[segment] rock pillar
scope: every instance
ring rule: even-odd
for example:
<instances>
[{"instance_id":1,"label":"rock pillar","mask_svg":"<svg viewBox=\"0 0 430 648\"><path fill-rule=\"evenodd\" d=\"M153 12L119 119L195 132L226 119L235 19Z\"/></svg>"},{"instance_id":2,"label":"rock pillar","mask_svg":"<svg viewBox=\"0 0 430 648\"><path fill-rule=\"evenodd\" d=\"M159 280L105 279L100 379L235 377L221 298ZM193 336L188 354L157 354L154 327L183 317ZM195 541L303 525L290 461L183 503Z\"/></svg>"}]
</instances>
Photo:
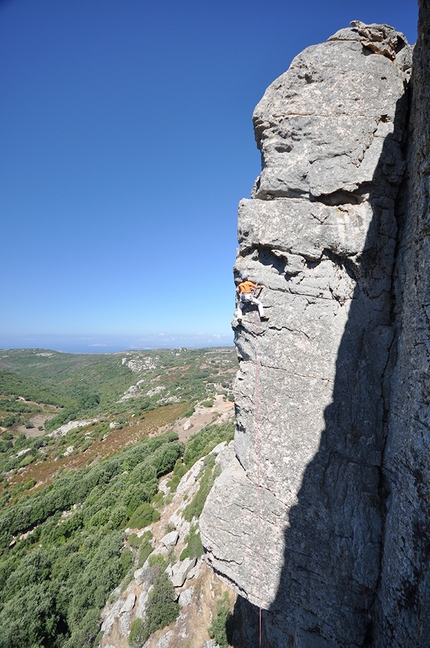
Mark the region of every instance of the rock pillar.
<instances>
[{"instance_id":1,"label":"rock pillar","mask_svg":"<svg viewBox=\"0 0 430 648\"><path fill-rule=\"evenodd\" d=\"M381 504L381 467L386 435L390 393L389 375L395 359L393 270L397 243L397 198L405 167L403 151L408 103L406 93L412 53L403 35L387 25L365 25L356 20L350 28L340 30L325 43L308 48L294 59L288 71L271 84L255 110L253 117L257 143L262 155L262 170L250 198L239 203L239 250L235 268L236 278L246 271L254 281L265 284L261 299L271 320L263 323L251 307L234 331L240 366L235 387L237 423L234 457L212 488L201 521L202 538L211 564L245 600L264 609L264 646L300 648L358 648L367 641L380 571L385 509Z\"/></svg>"}]
</instances>

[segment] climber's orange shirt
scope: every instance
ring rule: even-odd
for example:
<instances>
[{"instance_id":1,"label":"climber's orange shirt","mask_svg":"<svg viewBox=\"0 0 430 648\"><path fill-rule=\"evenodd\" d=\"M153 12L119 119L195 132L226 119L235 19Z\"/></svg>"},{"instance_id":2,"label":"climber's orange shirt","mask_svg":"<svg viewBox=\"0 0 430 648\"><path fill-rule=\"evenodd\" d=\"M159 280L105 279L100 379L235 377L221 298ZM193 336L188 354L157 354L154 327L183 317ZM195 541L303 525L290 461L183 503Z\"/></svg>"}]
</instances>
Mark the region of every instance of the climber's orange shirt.
<instances>
[{"instance_id":1,"label":"climber's orange shirt","mask_svg":"<svg viewBox=\"0 0 430 648\"><path fill-rule=\"evenodd\" d=\"M256 284L248 280L245 281L240 283L238 286L239 293L251 293L252 289L256 287Z\"/></svg>"}]
</instances>

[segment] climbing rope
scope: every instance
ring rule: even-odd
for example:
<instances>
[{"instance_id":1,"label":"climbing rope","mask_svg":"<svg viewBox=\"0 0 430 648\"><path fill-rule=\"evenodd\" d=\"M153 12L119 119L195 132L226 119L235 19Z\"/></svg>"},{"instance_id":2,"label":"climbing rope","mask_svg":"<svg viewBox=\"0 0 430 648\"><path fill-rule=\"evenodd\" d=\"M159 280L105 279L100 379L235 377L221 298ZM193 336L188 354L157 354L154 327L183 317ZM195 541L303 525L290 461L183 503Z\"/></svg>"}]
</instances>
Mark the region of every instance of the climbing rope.
<instances>
[{"instance_id":1,"label":"climbing rope","mask_svg":"<svg viewBox=\"0 0 430 648\"><path fill-rule=\"evenodd\" d=\"M258 338L257 329L258 325L257 310L255 313L255 331L254 336L255 342L254 346L255 358L255 392L254 396L255 410L255 417L254 421L255 429L255 439L257 462L257 501L258 503L257 528L258 558L259 572L258 576L259 584L258 590L259 608L259 647L262 648L262 557L261 528L261 439L259 425L259 371Z\"/></svg>"}]
</instances>

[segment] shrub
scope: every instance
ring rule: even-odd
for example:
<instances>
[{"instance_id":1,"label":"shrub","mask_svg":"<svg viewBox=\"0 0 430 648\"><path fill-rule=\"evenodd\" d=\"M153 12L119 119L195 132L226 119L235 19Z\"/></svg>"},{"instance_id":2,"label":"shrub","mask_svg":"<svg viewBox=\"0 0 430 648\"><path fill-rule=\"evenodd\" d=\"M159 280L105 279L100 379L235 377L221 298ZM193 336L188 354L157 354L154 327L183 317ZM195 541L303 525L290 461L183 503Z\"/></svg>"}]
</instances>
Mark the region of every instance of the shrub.
<instances>
[{"instance_id":1,"label":"shrub","mask_svg":"<svg viewBox=\"0 0 430 648\"><path fill-rule=\"evenodd\" d=\"M204 458L203 463L206 468L214 468L216 458L214 454L209 454Z\"/></svg>"},{"instance_id":2,"label":"shrub","mask_svg":"<svg viewBox=\"0 0 430 648\"><path fill-rule=\"evenodd\" d=\"M6 441L6 440L4 441L0 441L0 453L4 453L8 450L13 447L13 445L11 441Z\"/></svg>"},{"instance_id":3,"label":"shrub","mask_svg":"<svg viewBox=\"0 0 430 648\"><path fill-rule=\"evenodd\" d=\"M154 549L151 541L153 536L151 532L148 529L141 538L141 542L139 551L138 568L142 566L148 558Z\"/></svg>"},{"instance_id":4,"label":"shrub","mask_svg":"<svg viewBox=\"0 0 430 648\"><path fill-rule=\"evenodd\" d=\"M161 553L156 553L149 558L148 562L150 567L155 569L154 573L156 574L160 571L161 571L165 570L168 564L168 562L164 555L160 554Z\"/></svg>"},{"instance_id":5,"label":"shrub","mask_svg":"<svg viewBox=\"0 0 430 648\"><path fill-rule=\"evenodd\" d=\"M95 608L90 608L86 613L80 622L79 628L76 628L71 637L63 644L64 648L81 648L94 645L94 640L98 633L100 625L99 620L99 611Z\"/></svg>"},{"instance_id":6,"label":"shrub","mask_svg":"<svg viewBox=\"0 0 430 648\"><path fill-rule=\"evenodd\" d=\"M160 491L155 494L152 499L152 505L157 508L163 505L164 501L164 495L162 491Z\"/></svg>"},{"instance_id":7,"label":"shrub","mask_svg":"<svg viewBox=\"0 0 430 648\"><path fill-rule=\"evenodd\" d=\"M21 433L17 438L14 445L15 449L24 448L27 444L27 439L25 434L23 433Z\"/></svg>"},{"instance_id":8,"label":"shrub","mask_svg":"<svg viewBox=\"0 0 430 648\"><path fill-rule=\"evenodd\" d=\"M144 625L142 619L136 618L132 623L130 628L130 632L129 636L128 641L130 648L141 648L144 642Z\"/></svg>"},{"instance_id":9,"label":"shrub","mask_svg":"<svg viewBox=\"0 0 430 648\"><path fill-rule=\"evenodd\" d=\"M24 484L24 490L28 490L32 488L36 485L36 480L30 478L26 480Z\"/></svg>"},{"instance_id":10,"label":"shrub","mask_svg":"<svg viewBox=\"0 0 430 648\"><path fill-rule=\"evenodd\" d=\"M182 517L186 520L190 522L194 517L198 518L202 511L207 497L212 487L218 472L215 468L215 470L212 469L211 461L206 468L204 473L200 480L200 484L199 489L192 501L187 505L182 514Z\"/></svg>"},{"instance_id":11,"label":"shrub","mask_svg":"<svg viewBox=\"0 0 430 648\"><path fill-rule=\"evenodd\" d=\"M112 510L110 516L109 521L113 528L118 529L122 527L126 524L128 518L127 511L125 507L120 505Z\"/></svg>"},{"instance_id":12,"label":"shrub","mask_svg":"<svg viewBox=\"0 0 430 648\"><path fill-rule=\"evenodd\" d=\"M171 493L174 493L176 490L182 477L186 474L187 468L181 460L177 460L174 469L172 478L166 483L169 488Z\"/></svg>"},{"instance_id":13,"label":"shrub","mask_svg":"<svg viewBox=\"0 0 430 648\"><path fill-rule=\"evenodd\" d=\"M183 414L183 418L188 418L192 416L192 415L195 411L195 407L193 406L192 406Z\"/></svg>"},{"instance_id":14,"label":"shrub","mask_svg":"<svg viewBox=\"0 0 430 648\"><path fill-rule=\"evenodd\" d=\"M187 558L198 558L203 555L204 551L199 532L196 526L193 525L185 539L186 545L182 552L180 556L181 561Z\"/></svg>"},{"instance_id":15,"label":"shrub","mask_svg":"<svg viewBox=\"0 0 430 648\"><path fill-rule=\"evenodd\" d=\"M102 509L93 515L89 523L89 526L93 526L98 527L105 525L109 520L110 516L110 513L108 509Z\"/></svg>"},{"instance_id":16,"label":"shrub","mask_svg":"<svg viewBox=\"0 0 430 648\"><path fill-rule=\"evenodd\" d=\"M130 546L136 549L138 549L140 546L142 542L142 538L140 538L134 533L133 533L128 536L128 541Z\"/></svg>"},{"instance_id":17,"label":"shrub","mask_svg":"<svg viewBox=\"0 0 430 648\"><path fill-rule=\"evenodd\" d=\"M157 476L160 477L169 472L174 468L177 459L182 455L184 447L182 443L174 442L162 446L151 458L151 464L155 467Z\"/></svg>"},{"instance_id":18,"label":"shrub","mask_svg":"<svg viewBox=\"0 0 430 648\"><path fill-rule=\"evenodd\" d=\"M19 467L23 467L27 466L33 462L34 460L35 462L35 457L30 454L27 454L21 461L19 465Z\"/></svg>"},{"instance_id":19,"label":"shrub","mask_svg":"<svg viewBox=\"0 0 430 648\"><path fill-rule=\"evenodd\" d=\"M230 422L228 423L208 426L195 434L188 440L183 458L185 464L189 468L200 458L209 454L213 449L217 445L223 441L229 442L233 439L235 427L234 423Z\"/></svg>"},{"instance_id":20,"label":"shrub","mask_svg":"<svg viewBox=\"0 0 430 648\"><path fill-rule=\"evenodd\" d=\"M8 428L12 427L15 423L19 421L19 417L9 414L1 421L1 423L4 427Z\"/></svg>"},{"instance_id":21,"label":"shrub","mask_svg":"<svg viewBox=\"0 0 430 648\"><path fill-rule=\"evenodd\" d=\"M130 517L143 502L150 502L151 498L154 496L158 489L158 482L154 480L148 483L131 485L123 494L122 499L127 509L128 516Z\"/></svg>"},{"instance_id":22,"label":"shrub","mask_svg":"<svg viewBox=\"0 0 430 648\"><path fill-rule=\"evenodd\" d=\"M145 502L139 506L133 514L129 522L129 526L132 528L143 528L154 522L160 518L159 514L149 503Z\"/></svg>"},{"instance_id":23,"label":"shrub","mask_svg":"<svg viewBox=\"0 0 430 648\"><path fill-rule=\"evenodd\" d=\"M146 616L143 625L143 641L145 642L151 634L160 629L175 621L179 613L179 604L175 600L175 590L173 585L165 572L160 570L154 580L152 589L148 597L148 602L146 612Z\"/></svg>"},{"instance_id":24,"label":"shrub","mask_svg":"<svg viewBox=\"0 0 430 648\"><path fill-rule=\"evenodd\" d=\"M125 549L122 553L120 558L120 562L123 573L127 573L130 569L133 563L133 554L131 550L129 549Z\"/></svg>"},{"instance_id":25,"label":"shrub","mask_svg":"<svg viewBox=\"0 0 430 648\"><path fill-rule=\"evenodd\" d=\"M100 631L96 636L93 643L93 648L98 648L101 642L102 638L104 634L104 631Z\"/></svg>"},{"instance_id":26,"label":"shrub","mask_svg":"<svg viewBox=\"0 0 430 648\"><path fill-rule=\"evenodd\" d=\"M128 478L130 483L137 484L144 482L150 482L157 479L156 470L154 466L145 462L137 464L130 473Z\"/></svg>"},{"instance_id":27,"label":"shrub","mask_svg":"<svg viewBox=\"0 0 430 648\"><path fill-rule=\"evenodd\" d=\"M230 605L227 591L225 592L223 598L217 602L216 609L216 614L209 629L209 635L216 641L220 648L228 648L232 640L233 622L233 616L230 610Z\"/></svg>"}]
</instances>

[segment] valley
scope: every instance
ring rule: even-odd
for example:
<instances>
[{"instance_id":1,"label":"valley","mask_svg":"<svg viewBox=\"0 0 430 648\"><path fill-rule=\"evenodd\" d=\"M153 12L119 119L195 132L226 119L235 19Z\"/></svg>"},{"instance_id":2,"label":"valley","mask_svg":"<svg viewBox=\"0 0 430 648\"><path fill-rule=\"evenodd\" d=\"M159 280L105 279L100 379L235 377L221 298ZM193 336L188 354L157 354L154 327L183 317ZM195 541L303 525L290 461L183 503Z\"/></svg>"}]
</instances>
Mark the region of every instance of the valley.
<instances>
[{"instance_id":1,"label":"valley","mask_svg":"<svg viewBox=\"0 0 430 648\"><path fill-rule=\"evenodd\" d=\"M181 632L187 648L200 648L210 641L210 628L217 616L217 605L224 600L224 616L232 606L235 597L204 563L197 522L205 500L219 469L219 460L234 435L232 383L238 365L234 348L124 352L120 354L76 355L37 349L0 350L0 582L0 647L5 648L28 646L51 648L147 646L175 646ZM166 618L151 619L151 592L167 591Z\"/></svg>"}]
</instances>

